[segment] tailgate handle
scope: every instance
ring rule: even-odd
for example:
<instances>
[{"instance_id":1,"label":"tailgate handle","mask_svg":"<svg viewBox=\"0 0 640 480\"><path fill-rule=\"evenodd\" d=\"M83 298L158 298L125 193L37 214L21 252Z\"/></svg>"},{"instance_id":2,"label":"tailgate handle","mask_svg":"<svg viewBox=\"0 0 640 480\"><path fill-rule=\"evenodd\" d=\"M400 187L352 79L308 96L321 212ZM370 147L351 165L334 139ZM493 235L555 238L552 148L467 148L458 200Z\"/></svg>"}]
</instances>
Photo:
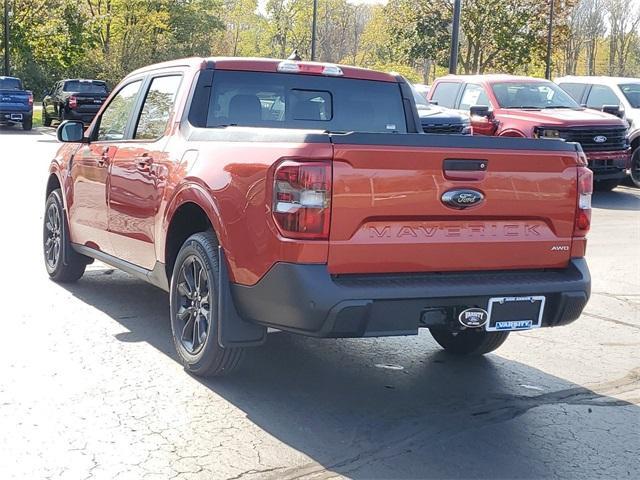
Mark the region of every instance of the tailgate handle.
<instances>
[{"instance_id":1,"label":"tailgate handle","mask_svg":"<svg viewBox=\"0 0 640 480\"><path fill-rule=\"evenodd\" d=\"M488 168L488 160L482 159L445 159L443 165L443 171L446 179L453 180L479 181L484 179Z\"/></svg>"}]
</instances>

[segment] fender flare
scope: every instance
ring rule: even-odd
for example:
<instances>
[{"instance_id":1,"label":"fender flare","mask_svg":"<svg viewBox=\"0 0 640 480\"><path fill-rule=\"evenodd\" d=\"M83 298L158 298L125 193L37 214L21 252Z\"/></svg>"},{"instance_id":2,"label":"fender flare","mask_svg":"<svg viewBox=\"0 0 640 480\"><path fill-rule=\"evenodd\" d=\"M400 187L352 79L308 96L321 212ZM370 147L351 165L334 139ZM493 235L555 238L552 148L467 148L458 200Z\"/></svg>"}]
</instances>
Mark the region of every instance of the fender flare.
<instances>
[{"instance_id":1,"label":"fender flare","mask_svg":"<svg viewBox=\"0 0 640 480\"><path fill-rule=\"evenodd\" d=\"M155 236L161 240L157 253L159 261L166 262L166 242L167 238L166 233L177 210L183 205L189 203L193 203L203 210L213 228L219 243L225 251L228 244L228 236L227 231L223 224L218 206L214 198L205 186L195 181L190 181L182 184L177 188L168 202L163 214L159 227L161 235Z\"/></svg>"},{"instance_id":2,"label":"fender flare","mask_svg":"<svg viewBox=\"0 0 640 480\"><path fill-rule=\"evenodd\" d=\"M499 137L523 138L527 138L527 137L522 131L515 129L506 129L498 134Z\"/></svg>"}]
</instances>

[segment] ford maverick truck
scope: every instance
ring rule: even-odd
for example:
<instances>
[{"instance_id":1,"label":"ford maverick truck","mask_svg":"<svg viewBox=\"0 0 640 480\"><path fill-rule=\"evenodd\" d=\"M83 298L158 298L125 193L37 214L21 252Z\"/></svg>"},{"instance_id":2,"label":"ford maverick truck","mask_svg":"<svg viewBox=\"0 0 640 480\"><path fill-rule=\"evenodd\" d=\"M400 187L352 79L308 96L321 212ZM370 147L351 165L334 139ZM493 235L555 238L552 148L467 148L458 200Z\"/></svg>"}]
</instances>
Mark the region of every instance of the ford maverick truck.
<instances>
[{"instance_id":1,"label":"ford maverick truck","mask_svg":"<svg viewBox=\"0 0 640 480\"><path fill-rule=\"evenodd\" d=\"M168 291L174 345L185 368L195 375L220 375L234 370L247 348L264 343L269 328L316 337L362 337L416 334L427 327L441 347L454 354L480 355L497 349L511 332L569 324L579 317L590 295L590 275L584 258L591 211L592 175L579 144L521 139L424 134L409 84L400 76L333 64L262 59L212 58L174 61L133 71L114 90L86 132L81 121L68 120L58 127L58 139L64 143L49 166L43 232L45 269L55 282L76 282L95 258Z\"/></svg>"},{"instance_id":2,"label":"ford maverick truck","mask_svg":"<svg viewBox=\"0 0 640 480\"><path fill-rule=\"evenodd\" d=\"M595 187L600 190L612 190L626 177L630 162L630 148L627 137L627 123L616 116L583 108L557 85L549 81L535 78L506 75L491 75L461 76L449 75L436 80L429 93L429 98L441 105L471 113L471 123L475 135L502 136L562 140L579 143L587 157L589 167L594 173Z\"/></svg>"}]
</instances>

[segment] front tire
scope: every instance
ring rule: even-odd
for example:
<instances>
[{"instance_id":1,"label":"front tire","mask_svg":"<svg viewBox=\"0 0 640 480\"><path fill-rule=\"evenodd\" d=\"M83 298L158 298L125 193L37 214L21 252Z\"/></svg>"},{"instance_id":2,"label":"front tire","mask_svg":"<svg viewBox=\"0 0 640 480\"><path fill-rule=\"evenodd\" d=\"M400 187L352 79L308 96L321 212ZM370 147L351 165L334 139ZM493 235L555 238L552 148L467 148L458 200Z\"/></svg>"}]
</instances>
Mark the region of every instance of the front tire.
<instances>
[{"instance_id":1,"label":"front tire","mask_svg":"<svg viewBox=\"0 0 640 480\"><path fill-rule=\"evenodd\" d=\"M631 161L630 176L631 181L635 187L640 188L640 147L638 147L633 154Z\"/></svg>"},{"instance_id":2,"label":"front tire","mask_svg":"<svg viewBox=\"0 0 640 480\"><path fill-rule=\"evenodd\" d=\"M186 240L177 256L171 280L170 297L171 324L174 344L181 362L187 371L198 376L220 376L228 374L237 368L244 354L244 348L225 348L220 346L217 339L218 319L218 284L219 264L217 243L212 232L201 232L193 235Z\"/></svg>"},{"instance_id":3,"label":"front tire","mask_svg":"<svg viewBox=\"0 0 640 480\"><path fill-rule=\"evenodd\" d=\"M473 356L483 355L493 351L500 347L507 339L509 332L489 332L479 329L469 329L455 332L445 328L430 328L430 332L438 344L448 352L456 355Z\"/></svg>"},{"instance_id":4,"label":"front tire","mask_svg":"<svg viewBox=\"0 0 640 480\"><path fill-rule=\"evenodd\" d=\"M75 282L83 275L89 259L77 253L71 248L68 230L64 214L61 190L57 189L50 193L45 204L45 212L43 230L43 245L45 265L50 278L56 282L65 283Z\"/></svg>"}]
</instances>

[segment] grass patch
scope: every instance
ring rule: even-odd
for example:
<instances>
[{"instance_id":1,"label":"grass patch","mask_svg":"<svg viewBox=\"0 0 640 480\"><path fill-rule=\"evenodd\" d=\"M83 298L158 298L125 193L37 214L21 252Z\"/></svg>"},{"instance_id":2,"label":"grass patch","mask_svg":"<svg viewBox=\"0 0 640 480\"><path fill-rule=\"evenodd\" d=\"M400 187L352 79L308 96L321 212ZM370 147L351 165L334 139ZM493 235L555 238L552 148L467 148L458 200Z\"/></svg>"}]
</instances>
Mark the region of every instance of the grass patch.
<instances>
[{"instance_id":1,"label":"grass patch","mask_svg":"<svg viewBox=\"0 0 640 480\"><path fill-rule=\"evenodd\" d=\"M33 114L33 125L34 127L38 127L42 126L42 108L40 108L34 107Z\"/></svg>"}]
</instances>

